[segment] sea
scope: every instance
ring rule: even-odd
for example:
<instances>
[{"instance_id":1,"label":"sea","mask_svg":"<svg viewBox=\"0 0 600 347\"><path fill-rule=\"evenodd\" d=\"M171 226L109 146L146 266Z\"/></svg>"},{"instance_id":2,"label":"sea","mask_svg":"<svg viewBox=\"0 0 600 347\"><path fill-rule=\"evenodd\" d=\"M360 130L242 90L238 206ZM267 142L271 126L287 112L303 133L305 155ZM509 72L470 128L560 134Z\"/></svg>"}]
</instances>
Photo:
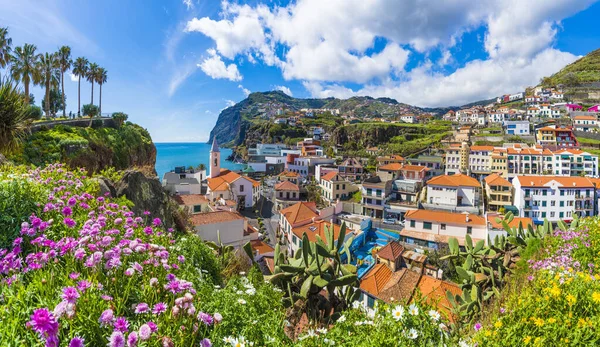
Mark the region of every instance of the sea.
<instances>
[{"instance_id":1,"label":"sea","mask_svg":"<svg viewBox=\"0 0 600 347\"><path fill-rule=\"evenodd\" d=\"M164 173L171 171L177 166L197 166L201 163L205 164L208 175L209 157L211 145L206 143L155 143L157 151L156 165L155 168L158 174L159 179L162 179ZM244 165L225 160L233 151L227 148L220 148L221 156L221 168L233 170L242 170Z\"/></svg>"}]
</instances>

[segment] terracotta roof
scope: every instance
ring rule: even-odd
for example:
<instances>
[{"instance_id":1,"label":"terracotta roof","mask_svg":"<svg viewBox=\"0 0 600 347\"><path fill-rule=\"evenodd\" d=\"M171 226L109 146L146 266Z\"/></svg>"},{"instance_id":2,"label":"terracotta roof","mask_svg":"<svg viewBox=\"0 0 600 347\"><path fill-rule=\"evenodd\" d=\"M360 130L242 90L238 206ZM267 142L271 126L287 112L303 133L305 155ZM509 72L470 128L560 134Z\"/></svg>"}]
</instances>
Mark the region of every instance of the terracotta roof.
<instances>
[{"instance_id":1,"label":"terracotta roof","mask_svg":"<svg viewBox=\"0 0 600 347\"><path fill-rule=\"evenodd\" d=\"M453 175L445 175L437 176L427 181L427 185L437 185L458 187L462 186L469 187L480 187L480 183L476 179L466 175L462 174L457 174Z\"/></svg>"},{"instance_id":2,"label":"terracotta roof","mask_svg":"<svg viewBox=\"0 0 600 347\"><path fill-rule=\"evenodd\" d=\"M526 229L530 225L534 226L534 224L531 218L519 217L514 217L512 221L508 223L509 227L514 228L514 227L518 228L519 224L522 223L523 228ZM503 226L501 222L497 222L496 219L500 217L501 221L504 217L499 214L491 213L486 217L488 222L493 229L503 229Z\"/></svg>"},{"instance_id":3,"label":"terracotta roof","mask_svg":"<svg viewBox=\"0 0 600 347\"><path fill-rule=\"evenodd\" d=\"M299 189L298 185L286 180L280 182L274 186L275 190L294 191L299 191Z\"/></svg>"},{"instance_id":4,"label":"terracotta roof","mask_svg":"<svg viewBox=\"0 0 600 347\"><path fill-rule=\"evenodd\" d=\"M384 259L392 261L396 261L402 254L404 250L404 247L397 242L395 241L391 241L377 252L377 256Z\"/></svg>"},{"instance_id":5,"label":"terracotta roof","mask_svg":"<svg viewBox=\"0 0 600 347\"><path fill-rule=\"evenodd\" d=\"M493 173L485 177L485 181L488 185L493 186L507 186L511 187L512 185L510 182L499 175L495 173Z\"/></svg>"},{"instance_id":6,"label":"terracotta roof","mask_svg":"<svg viewBox=\"0 0 600 347\"><path fill-rule=\"evenodd\" d=\"M397 171L401 169L403 165L400 163L388 163L390 164L383 165L378 168L379 170L390 171Z\"/></svg>"},{"instance_id":7,"label":"terracotta roof","mask_svg":"<svg viewBox=\"0 0 600 347\"><path fill-rule=\"evenodd\" d=\"M543 187L552 181L556 181L560 186L567 188L574 188L572 187L581 188L593 188L594 186L592 182L586 177L570 176L572 177L564 176L517 176L514 178L520 182L521 187Z\"/></svg>"},{"instance_id":8,"label":"terracotta roof","mask_svg":"<svg viewBox=\"0 0 600 347\"><path fill-rule=\"evenodd\" d=\"M378 298L388 303L395 302L399 302L402 304L408 304L418 283L421 276L419 273L407 269L407 268L403 268L393 273L391 278L378 296Z\"/></svg>"},{"instance_id":9,"label":"terracotta roof","mask_svg":"<svg viewBox=\"0 0 600 347\"><path fill-rule=\"evenodd\" d=\"M471 146L470 149L472 151L493 151L494 149L494 147L492 146Z\"/></svg>"},{"instance_id":10,"label":"terracotta roof","mask_svg":"<svg viewBox=\"0 0 600 347\"><path fill-rule=\"evenodd\" d=\"M452 224L469 225L474 225L485 226L486 224L485 219L479 215L469 214L469 222L466 221L466 214L460 213L456 213L441 211L426 210L422 209L419 209L406 212L405 217L406 219L427 221L435 222Z\"/></svg>"},{"instance_id":11,"label":"terracotta roof","mask_svg":"<svg viewBox=\"0 0 600 347\"><path fill-rule=\"evenodd\" d=\"M208 203L208 201L204 195L198 194L189 194L187 195L174 195L173 198L175 200L178 205L197 205L201 204Z\"/></svg>"},{"instance_id":12,"label":"terracotta roof","mask_svg":"<svg viewBox=\"0 0 600 347\"><path fill-rule=\"evenodd\" d=\"M264 242L260 240L251 240L250 242L253 249L260 255L267 253L273 252L274 248Z\"/></svg>"},{"instance_id":13,"label":"terracotta roof","mask_svg":"<svg viewBox=\"0 0 600 347\"><path fill-rule=\"evenodd\" d=\"M211 212L196 214L191 217L191 220L194 226L200 225L213 224L231 221L236 220L244 220L245 218L240 214L236 212L224 211L214 211L216 212Z\"/></svg>"},{"instance_id":14,"label":"terracotta roof","mask_svg":"<svg viewBox=\"0 0 600 347\"><path fill-rule=\"evenodd\" d=\"M383 156L377 157L378 162L379 161L386 160L392 160L403 161L406 159L399 155L390 155L388 156Z\"/></svg>"},{"instance_id":15,"label":"terracotta roof","mask_svg":"<svg viewBox=\"0 0 600 347\"><path fill-rule=\"evenodd\" d=\"M588 178L596 188L600 188L600 178Z\"/></svg>"},{"instance_id":16,"label":"terracotta roof","mask_svg":"<svg viewBox=\"0 0 600 347\"><path fill-rule=\"evenodd\" d=\"M392 276L392 272L385 264L379 263L374 266L367 274L365 274L360 283L360 289L369 293L376 296L383 291L386 285Z\"/></svg>"},{"instance_id":17,"label":"terracotta roof","mask_svg":"<svg viewBox=\"0 0 600 347\"><path fill-rule=\"evenodd\" d=\"M282 177L298 177L299 175L298 173L294 172L286 171L284 171L277 176Z\"/></svg>"},{"instance_id":18,"label":"terracotta roof","mask_svg":"<svg viewBox=\"0 0 600 347\"><path fill-rule=\"evenodd\" d=\"M282 215L284 215L288 222L292 225L309 220L315 217L319 216L317 212L316 205L314 202L299 202L280 211Z\"/></svg>"},{"instance_id":19,"label":"terracotta roof","mask_svg":"<svg viewBox=\"0 0 600 347\"><path fill-rule=\"evenodd\" d=\"M594 116L576 116L575 115L574 120L594 120L594 121L598 119Z\"/></svg>"},{"instance_id":20,"label":"terracotta roof","mask_svg":"<svg viewBox=\"0 0 600 347\"><path fill-rule=\"evenodd\" d=\"M580 154L587 153L583 151L578 149L562 149L564 150L559 150L554 152L554 154L564 154L565 152L571 154Z\"/></svg>"},{"instance_id":21,"label":"terracotta roof","mask_svg":"<svg viewBox=\"0 0 600 347\"><path fill-rule=\"evenodd\" d=\"M418 165L403 165L401 169L401 170L412 171L419 171L419 172L424 170L426 171L430 170L427 167Z\"/></svg>"},{"instance_id":22,"label":"terracotta roof","mask_svg":"<svg viewBox=\"0 0 600 347\"><path fill-rule=\"evenodd\" d=\"M344 160L340 166L350 166L358 168L363 168L362 164L357 159L353 158L348 158Z\"/></svg>"},{"instance_id":23,"label":"terracotta roof","mask_svg":"<svg viewBox=\"0 0 600 347\"><path fill-rule=\"evenodd\" d=\"M438 310L443 312L452 321L451 307L452 307L447 298L446 291L450 291L454 295L462 295L462 291L457 284L436 279L432 277L424 275L421 278L417 286L418 290L422 293L422 297L430 304L437 305Z\"/></svg>"},{"instance_id":24,"label":"terracotta roof","mask_svg":"<svg viewBox=\"0 0 600 347\"><path fill-rule=\"evenodd\" d=\"M322 180L330 181L339 173L336 171L332 171L322 176L321 177Z\"/></svg>"},{"instance_id":25,"label":"terracotta roof","mask_svg":"<svg viewBox=\"0 0 600 347\"><path fill-rule=\"evenodd\" d=\"M212 178L208 178L207 181L209 188L213 191L220 191L228 189L228 185L242 177L242 176L236 173L229 170L224 170L222 169L219 176Z\"/></svg>"},{"instance_id":26,"label":"terracotta roof","mask_svg":"<svg viewBox=\"0 0 600 347\"><path fill-rule=\"evenodd\" d=\"M251 182L253 186L253 187L257 187L260 186L260 182L257 181L247 176L243 176L243 178Z\"/></svg>"},{"instance_id":27,"label":"terracotta roof","mask_svg":"<svg viewBox=\"0 0 600 347\"><path fill-rule=\"evenodd\" d=\"M337 240L341 229L341 225L329 223L325 221L319 220L303 226L292 228L292 231L297 237L302 238L304 234L307 234L309 241L313 242L316 241L316 235L320 235L321 239L325 240L325 227L330 229L333 224L334 239Z\"/></svg>"}]
</instances>

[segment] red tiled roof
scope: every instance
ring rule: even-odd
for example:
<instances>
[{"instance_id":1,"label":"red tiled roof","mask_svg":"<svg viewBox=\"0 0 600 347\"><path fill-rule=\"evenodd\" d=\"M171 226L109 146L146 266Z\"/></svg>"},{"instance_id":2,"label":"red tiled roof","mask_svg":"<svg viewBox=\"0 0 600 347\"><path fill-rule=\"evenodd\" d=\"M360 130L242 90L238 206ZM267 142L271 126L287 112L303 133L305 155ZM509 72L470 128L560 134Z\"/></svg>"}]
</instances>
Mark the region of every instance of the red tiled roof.
<instances>
[{"instance_id":1,"label":"red tiled roof","mask_svg":"<svg viewBox=\"0 0 600 347\"><path fill-rule=\"evenodd\" d=\"M514 217L512 221L508 224L510 228L518 227L521 222L523 227L525 230L529 224L533 226L533 222L531 218L519 217ZM503 219L503 216L499 214L495 214L489 213L486 219L493 229L503 229L502 221L498 222L495 220L498 218Z\"/></svg>"},{"instance_id":2,"label":"red tiled roof","mask_svg":"<svg viewBox=\"0 0 600 347\"><path fill-rule=\"evenodd\" d=\"M495 173L493 173L485 177L485 181L488 185L493 186L507 186L511 187L512 185L510 182L499 175Z\"/></svg>"},{"instance_id":3,"label":"red tiled roof","mask_svg":"<svg viewBox=\"0 0 600 347\"><path fill-rule=\"evenodd\" d=\"M334 239L337 240L341 229L341 225L330 223L320 220L303 226L292 228L292 231L297 237L302 238L304 234L307 234L309 241L314 242L316 241L316 235L319 235L321 239L325 240L325 230L326 226L330 231L333 225Z\"/></svg>"},{"instance_id":4,"label":"red tiled roof","mask_svg":"<svg viewBox=\"0 0 600 347\"><path fill-rule=\"evenodd\" d=\"M431 179L427 183L427 185L434 185L451 186L458 187L462 186L467 187L480 187L479 183L476 179L466 175L462 174L457 174L453 175L445 175L437 176Z\"/></svg>"},{"instance_id":5,"label":"red tiled roof","mask_svg":"<svg viewBox=\"0 0 600 347\"><path fill-rule=\"evenodd\" d=\"M572 177L564 176L516 176L514 179L519 181L522 187L543 187L552 181L556 181L560 186L567 188L593 188L594 184L586 177L570 176Z\"/></svg>"},{"instance_id":6,"label":"red tiled roof","mask_svg":"<svg viewBox=\"0 0 600 347\"><path fill-rule=\"evenodd\" d=\"M385 287L388 282L392 276L392 272L385 264L379 263L374 266L367 274L365 274L360 283L360 288L365 291L373 295L377 296Z\"/></svg>"},{"instance_id":7,"label":"red tiled roof","mask_svg":"<svg viewBox=\"0 0 600 347\"><path fill-rule=\"evenodd\" d=\"M258 252L259 255L272 252L274 251L274 248L264 242L260 240L251 240L250 242L253 249Z\"/></svg>"},{"instance_id":8,"label":"red tiled roof","mask_svg":"<svg viewBox=\"0 0 600 347\"><path fill-rule=\"evenodd\" d=\"M208 201L205 196L204 196L200 194L190 194L188 195L174 195L173 198L179 206L180 205L186 205L188 206L193 205L197 205L205 203L208 203Z\"/></svg>"},{"instance_id":9,"label":"red tiled roof","mask_svg":"<svg viewBox=\"0 0 600 347\"><path fill-rule=\"evenodd\" d=\"M236 220L244 220L245 218L240 214L236 212L224 211L214 211L216 212L211 212L196 214L191 217L192 224L196 226L199 225L214 224L219 223Z\"/></svg>"},{"instance_id":10,"label":"red tiled roof","mask_svg":"<svg viewBox=\"0 0 600 347\"><path fill-rule=\"evenodd\" d=\"M299 187L295 184L289 181L285 180L275 185L275 190L292 191L299 191Z\"/></svg>"},{"instance_id":11,"label":"red tiled roof","mask_svg":"<svg viewBox=\"0 0 600 347\"><path fill-rule=\"evenodd\" d=\"M446 293L448 290L454 295L462 295L462 291L457 284L436 279L432 277L424 275L421 278L417 286L418 290L422 293L422 297L430 304L437 305L438 310L443 312L452 321L451 307L452 307L447 298Z\"/></svg>"},{"instance_id":12,"label":"red tiled roof","mask_svg":"<svg viewBox=\"0 0 600 347\"><path fill-rule=\"evenodd\" d=\"M330 181L339 173L336 171L332 171L322 176L321 177L322 180Z\"/></svg>"},{"instance_id":13,"label":"red tiled roof","mask_svg":"<svg viewBox=\"0 0 600 347\"><path fill-rule=\"evenodd\" d=\"M469 214L469 220L467 223L466 219L467 215L462 213L456 213L441 211L426 210L422 209L419 209L406 212L405 217L406 219L427 221L434 222L453 224L468 225L474 225L485 226L486 224L485 220L483 217L473 214Z\"/></svg>"},{"instance_id":14,"label":"red tiled roof","mask_svg":"<svg viewBox=\"0 0 600 347\"><path fill-rule=\"evenodd\" d=\"M280 211L282 215L284 215L288 222L292 225L302 222L306 221L319 216L317 212L316 205L314 202L299 202Z\"/></svg>"},{"instance_id":15,"label":"red tiled roof","mask_svg":"<svg viewBox=\"0 0 600 347\"><path fill-rule=\"evenodd\" d=\"M395 241L391 241L377 252L377 256L384 259L388 260L393 261L397 260L402 254L404 250L404 247L397 242Z\"/></svg>"}]
</instances>

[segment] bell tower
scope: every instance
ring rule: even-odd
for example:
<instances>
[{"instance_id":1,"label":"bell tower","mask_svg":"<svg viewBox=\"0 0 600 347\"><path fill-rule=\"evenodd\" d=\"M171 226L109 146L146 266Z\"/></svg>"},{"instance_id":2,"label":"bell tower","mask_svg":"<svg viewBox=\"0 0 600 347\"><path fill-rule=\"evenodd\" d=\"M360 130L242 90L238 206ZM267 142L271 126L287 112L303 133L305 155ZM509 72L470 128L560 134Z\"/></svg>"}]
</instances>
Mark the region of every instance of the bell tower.
<instances>
[{"instance_id":1,"label":"bell tower","mask_svg":"<svg viewBox=\"0 0 600 347\"><path fill-rule=\"evenodd\" d=\"M210 172L209 176L210 178L214 178L220 175L220 152L217 141L215 136L213 140L212 146L210 152Z\"/></svg>"}]
</instances>

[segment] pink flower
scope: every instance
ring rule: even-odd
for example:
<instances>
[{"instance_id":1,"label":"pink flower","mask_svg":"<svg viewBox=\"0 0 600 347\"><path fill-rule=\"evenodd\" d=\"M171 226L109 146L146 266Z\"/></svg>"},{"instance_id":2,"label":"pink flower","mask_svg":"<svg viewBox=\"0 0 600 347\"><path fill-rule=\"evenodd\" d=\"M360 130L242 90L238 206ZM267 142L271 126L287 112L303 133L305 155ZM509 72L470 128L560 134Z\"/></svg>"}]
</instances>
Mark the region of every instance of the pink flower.
<instances>
[{"instance_id":1,"label":"pink flower","mask_svg":"<svg viewBox=\"0 0 600 347\"><path fill-rule=\"evenodd\" d=\"M167 310L167 306L165 303L161 302L160 302L156 304L155 304L152 310L152 313L156 315L159 315L163 313Z\"/></svg>"},{"instance_id":2,"label":"pink flower","mask_svg":"<svg viewBox=\"0 0 600 347\"><path fill-rule=\"evenodd\" d=\"M36 309L31 317L30 316L31 320L27 324L46 341L46 347L58 347L58 331L59 325L51 312L45 308L41 309Z\"/></svg>"},{"instance_id":3,"label":"pink flower","mask_svg":"<svg viewBox=\"0 0 600 347\"><path fill-rule=\"evenodd\" d=\"M70 347L84 347L84 342L86 341L82 338L78 337L75 337L70 341L69 346Z\"/></svg>"},{"instance_id":4,"label":"pink flower","mask_svg":"<svg viewBox=\"0 0 600 347\"><path fill-rule=\"evenodd\" d=\"M474 326L474 330L477 331L478 331L482 328L482 324L480 323L476 323Z\"/></svg>"},{"instance_id":5,"label":"pink flower","mask_svg":"<svg viewBox=\"0 0 600 347\"><path fill-rule=\"evenodd\" d=\"M140 304L136 305L135 312L137 314L147 313L149 311L149 307L148 304L144 303L138 303Z\"/></svg>"},{"instance_id":6,"label":"pink flower","mask_svg":"<svg viewBox=\"0 0 600 347\"><path fill-rule=\"evenodd\" d=\"M125 317L118 317L115 321L113 325L114 329L118 331L123 332L123 333L128 331L129 323Z\"/></svg>"},{"instance_id":7,"label":"pink flower","mask_svg":"<svg viewBox=\"0 0 600 347\"><path fill-rule=\"evenodd\" d=\"M71 216L72 214L72 209L69 207L67 206L62 209L62 214L65 216Z\"/></svg>"},{"instance_id":8,"label":"pink flower","mask_svg":"<svg viewBox=\"0 0 600 347\"><path fill-rule=\"evenodd\" d=\"M137 332L134 331L129 334L127 340L127 346L130 347L136 347L138 342L138 336Z\"/></svg>"},{"instance_id":9,"label":"pink flower","mask_svg":"<svg viewBox=\"0 0 600 347\"><path fill-rule=\"evenodd\" d=\"M101 326L107 325L113 321L114 319L114 314L112 310L110 309L106 309L101 315L99 319Z\"/></svg>"},{"instance_id":10,"label":"pink flower","mask_svg":"<svg viewBox=\"0 0 600 347\"><path fill-rule=\"evenodd\" d=\"M162 223L161 219L159 218L154 218L153 221L153 225L156 227L160 226Z\"/></svg>"},{"instance_id":11,"label":"pink flower","mask_svg":"<svg viewBox=\"0 0 600 347\"><path fill-rule=\"evenodd\" d=\"M217 312L215 313L214 313L213 317L216 324L220 323L221 322L223 318L221 314Z\"/></svg>"},{"instance_id":12,"label":"pink flower","mask_svg":"<svg viewBox=\"0 0 600 347\"><path fill-rule=\"evenodd\" d=\"M152 333L152 331L149 325L147 324L143 324L139 329L139 336L142 341L145 341L149 339Z\"/></svg>"},{"instance_id":13,"label":"pink flower","mask_svg":"<svg viewBox=\"0 0 600 347\"><path fill-rule=\"evenodd\" d=\"M108 346L111 347L125 347L125 339L123 333L120 331L114 331L111 335L109 339L109 343Z\"/></svg>"},{"instance_id":14,"label":"pink flower","mask_svg":"<svg viewBox=\"0 0 600 347\"><path fill-rule=\"evenodd\" d=\"M75 303L80 296L80 295L76 288L72 287L65 287L61 296L63 300L64 300L70 303Z\"/></svg>"},{"instance_id":15,"label":"pink flower","mask_svg":"<svg viewBox=\"0 0 600 347\"><path fill-rule=\"evenodd\" d=\"M73 219L69 218L65 218L63 221L66 226L70 228L73 228L76 224L76 223Z\"/></svg>"}]
</instances>

